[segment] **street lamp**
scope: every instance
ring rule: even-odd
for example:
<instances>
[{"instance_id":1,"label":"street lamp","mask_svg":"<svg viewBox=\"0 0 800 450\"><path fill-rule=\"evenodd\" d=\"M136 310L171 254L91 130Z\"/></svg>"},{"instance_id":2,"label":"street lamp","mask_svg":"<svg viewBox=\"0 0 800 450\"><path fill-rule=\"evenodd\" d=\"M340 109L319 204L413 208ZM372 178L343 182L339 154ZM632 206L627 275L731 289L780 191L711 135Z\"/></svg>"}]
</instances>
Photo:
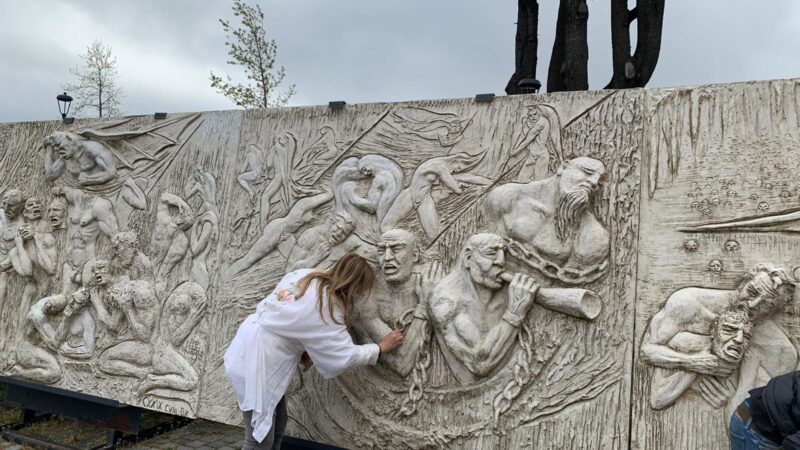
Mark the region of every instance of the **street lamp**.
<instances>
[{"instance_id":1,"label":"street lamp","mask_svg":"<svg viewBox=\"0 0 800 450\"><path fill-rule=\"evenodd\" d=\"M60 114L61 114L63 123L70 124L74 122L74 118L67 118L71 104L74 99L65 92L62 94L57 95L57 101Z\"/></svg>"},{"instance_id":2,"label":"street lamp","mask_svg":"<svg viewBox=\"0 0 800 450\"><path fill-rule=\"evenodd\" d=\"M538 93L541 87L541 83L539 80L532 78L524 78L517 84L520 89L522 94Z\"/></svg>"}]
</instances>

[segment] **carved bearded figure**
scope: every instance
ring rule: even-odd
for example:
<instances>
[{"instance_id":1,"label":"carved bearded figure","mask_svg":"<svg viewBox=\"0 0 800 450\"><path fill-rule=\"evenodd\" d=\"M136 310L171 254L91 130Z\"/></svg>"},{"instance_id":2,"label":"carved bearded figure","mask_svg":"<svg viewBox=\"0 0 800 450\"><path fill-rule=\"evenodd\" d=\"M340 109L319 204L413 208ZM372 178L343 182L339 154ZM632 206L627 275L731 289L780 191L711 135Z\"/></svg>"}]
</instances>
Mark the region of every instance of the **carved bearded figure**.
<instances>
[{"instance_id":1,"label":"carved bearded figure","mask_svg":"<svg viewBox=\"0 0 800 450\"><path fill-rule=\"evenodd\" d=\"M489 226L498 235L509 238L520 245L527 251L537 254L546 260L559 266L582 269L603 262L608 254L609 244L609 233L592 212L591 205L605 171L604 165L594 158L581 157L564 162L553 177L525 184L509 183L492 189L488 194L484 203L484 209Z\"/></svg>"}]
</instances>

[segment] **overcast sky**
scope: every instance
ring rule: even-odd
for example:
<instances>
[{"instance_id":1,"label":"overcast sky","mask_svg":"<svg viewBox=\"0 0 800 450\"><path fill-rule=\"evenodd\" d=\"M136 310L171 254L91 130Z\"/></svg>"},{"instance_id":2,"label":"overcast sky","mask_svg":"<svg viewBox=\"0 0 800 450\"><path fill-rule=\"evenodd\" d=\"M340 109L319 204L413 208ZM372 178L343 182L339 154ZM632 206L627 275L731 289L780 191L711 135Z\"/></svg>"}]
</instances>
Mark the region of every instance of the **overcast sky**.
<instances>
[{"instance_id":1,"label":"overcast sky","mask_svg":"<svg viewBox=\"0 0 800 450\"><path fill-rule=\"evenodd\" d=\"M287 69L287 82L296 84L297 94L289 105L324 104L333 99L353 103L460 97L489 92L503 95L506 82L513 71L516 0L261 0L269 35L278 41L278 62ZM217 18L231 17L229 0L0 0L3 22L0 33L0 122L58 119L55 98L62 83L71 81L68 68L80 62L79 56L95 37L112 46L119 63L120 83L126 95L123 107L126 114L234 109L235 105L211 89L208 82L209 70L239 76L238 70L226 65L225 37ZM648 87L687 85L747 80L800 77L800 0L667 0L660 62ZM589 0L590 88L601 89L612 74L608 0ZM557 0L540 0L539 79L545 83L556 20Z\"/></svg>"}]
</instances>

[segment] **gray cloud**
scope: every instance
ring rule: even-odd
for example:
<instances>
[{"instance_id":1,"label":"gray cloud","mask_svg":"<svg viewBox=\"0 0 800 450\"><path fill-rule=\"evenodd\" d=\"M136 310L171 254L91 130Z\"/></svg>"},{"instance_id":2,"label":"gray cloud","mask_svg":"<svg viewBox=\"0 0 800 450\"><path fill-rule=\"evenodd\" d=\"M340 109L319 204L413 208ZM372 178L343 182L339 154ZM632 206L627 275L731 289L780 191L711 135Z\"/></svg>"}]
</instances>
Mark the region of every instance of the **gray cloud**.
<instances>
[{"instance_id":1,"label":"gray cloud","mask_svg":"<svg viewBox=\"0 0 800 450\"><path fill-rule=\"evenodd\" d=\"M307 1L265 0L260 2L267 15L266 26L279 45L279 63L287 68L287 82L297 84L298 95L290 102L294 105L318 104L341 99L351 103L473 96L487 91L501 94L513 68L516 0L505 0L377 2L373 0ZM0 31L0 80L5 89L0 109L0 122L57 118L54 97L60 85L69 80L68 68L79 62L78 56L95 36L111 45L119 60L127 114L232 109L234 105L208 87L209 70L237 75L236 69L224 65L227 58L219 17L230 17L229 2L185 0L122 0L110 2L75 0L28 0L24 1L0 0L5 19ZM800 59L795 54L800 45L800 4L794 0L755 1L751 0L681 0L667 3L661 59L649 87L684 85L800 76ZM601 89L611 76L611 57L608 0L590 0L590 88ZM547 66L552 45L557 9L556 0L541 0L538 78L546 83Z\"/></svg>"}]
</instances>

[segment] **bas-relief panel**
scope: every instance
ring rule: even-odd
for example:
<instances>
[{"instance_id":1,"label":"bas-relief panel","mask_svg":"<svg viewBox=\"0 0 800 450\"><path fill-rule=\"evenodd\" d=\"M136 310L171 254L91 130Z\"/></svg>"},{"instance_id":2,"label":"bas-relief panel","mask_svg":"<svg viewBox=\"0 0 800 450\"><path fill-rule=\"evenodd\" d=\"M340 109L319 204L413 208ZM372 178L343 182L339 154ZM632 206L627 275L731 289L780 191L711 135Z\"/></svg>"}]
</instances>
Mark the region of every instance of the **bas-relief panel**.
<instances>
[{"instance_id":1,"label":"bas-relief panel","mask_svg":"<svg viewBox=\"0 0 800 450\"><path fill-rule=\"evenodd\" d=\"M240 119L238 112L177 115L163 122L137 117L108 122L83 122L69 131L54 123L25 123L4 128L0 166L3 176L0 230L0 286L3 374L191 417L196 416L208 330L207 318L216 254L220 253L218 201L227 191L216 183L236 171L224 158L230 131L237 131Z\"/></svg>"},{"instance_id":2,"label":"bas-relief panel","mask_svg":"<svg viewBox=\"0 0 800 450\"><path fill-rule=\"evenodd\" d=\"M392 327L404 328L408 342L377 365L326 382L312 370L299 375L290 391L290 429L294 435L354 448L516 448L520 447L623 448L630 442L637 448L714 448L724 441L725 417L749 387L797 366L796 276L798 188L793 184L800 112L798 82L787 81L652 91L574 93L498 98L490 105L461 100L349 106L338 113L322 107L178 115L162 122L140 117L108 122L82 122L68 131L51 122L0 126L3 217L0 226L1 373L164 411L239 424L241 420L222 368L222 355L238 325L288 269L328 265L350 250L371 259L379 275L378 289L355 305L354 339L373 342Z\"/></svg>"},{"instance_id":3,"label":"bas-relief panel","mask_svg":"<svg viewBox=\"0 0 800 450\"><path fill-rule=\"evenodd\" d=\"M238 424L240 417L222 367L222 355L237 326L287 269L327 265L350 250L373 260L380 277L375 294L356 303L353 335L360 342L375 341L395 326L406 330L406 344L375 367L358 370L331 382L320 379L312 370L298 376L289 396L290 429L294 435L353 448L429 447L502 448L553 444L578 448L621 448L627 445L629 358L638 212L642 93L604 93L498 98L488 106L470 100L361 105L334 114L322 107L246 112L236 159L237 175L225 181L232 187L221 218L224 246L222 280L216 293L200 412L201 416Z\"/></svg>"},{"instance_id":4,"label":"bas-relief panel","mask_svg":"<svg viewBox=\"0 0 800 450\"><path fill-rule=\"evenodd\" d=\"M796 370L800 361L800 297L794 290L800 264L800 237L797 233L800 187L796 176L800 151L800 84L796 81L777 81L682 89L646 91L644 171L636 312L636 342L634 374L632 448L727 449L726 427L732 410L745 398L749 389L762 385L773 376Z\"/></svg>"}]
</instances>

